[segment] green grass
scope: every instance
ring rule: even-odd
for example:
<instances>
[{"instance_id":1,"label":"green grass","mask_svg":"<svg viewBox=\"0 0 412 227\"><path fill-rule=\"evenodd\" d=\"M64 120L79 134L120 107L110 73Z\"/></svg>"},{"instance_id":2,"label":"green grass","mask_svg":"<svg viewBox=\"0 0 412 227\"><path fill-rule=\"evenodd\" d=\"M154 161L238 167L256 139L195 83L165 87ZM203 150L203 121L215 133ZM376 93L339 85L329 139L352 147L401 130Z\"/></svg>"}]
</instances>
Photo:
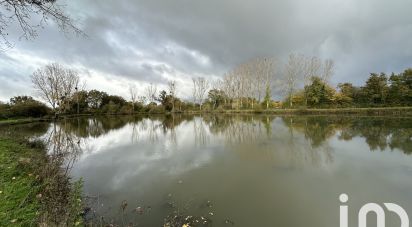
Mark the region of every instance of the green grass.
<instances>
[{"instance_id":1,"label":"green grass","mask_svg":"<svg viewBox=\"0 0 412 227\"><path fill-rule=\"evenodd\" d=\"M42 156L41 152L34 149L28 148L25 144L10 140L11 139L0 138L0 207L0 226L37 226L37 219L41 205L36 196L39 192L40 188L39 183L36 179L36 174L34 173L36 166L36 160L39 160Z\"/></svg>"}]
</instances>

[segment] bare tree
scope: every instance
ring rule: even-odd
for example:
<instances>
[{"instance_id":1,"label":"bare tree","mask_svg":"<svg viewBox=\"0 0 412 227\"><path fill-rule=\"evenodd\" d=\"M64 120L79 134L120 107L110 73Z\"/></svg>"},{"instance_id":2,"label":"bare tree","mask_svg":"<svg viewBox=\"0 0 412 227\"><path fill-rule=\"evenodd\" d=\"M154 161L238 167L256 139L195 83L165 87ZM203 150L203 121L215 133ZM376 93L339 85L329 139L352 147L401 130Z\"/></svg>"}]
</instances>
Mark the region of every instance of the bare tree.
<instances>
[{"instance_id":1,"label":"bare tree","mask_svg":"<svg viewBox=\"0 0 412 227\"><path fill-rule=\"evenodd\" d=\"M234 87L235 97L237 101L237 109L241 108L242 104L243 86L242 66L239 66L234 69L234 75L233 82Z\"/></svg>"},{"instance_id":2,"label":"bare tree","mask_svg":"<svg viewBox=\"0 0 412 227\"><path fill-rule=\"evenodd\" d=\"M172 111L176 110L175 109L175 103L176 87L176 81L173 80L168 82L169 92L172 98Z\"/></svg>"},{"instance_id":3,"label":"bare tree","mask_svg":"<svg viewBox=\"0 0 412 227\"><path fill-rule=\"evenodd\" d=\"M321 74L320 76L322 80L326 83L329 82L330 79L334 73L334 64L333 60L329 59L328 59L324 61Z\"/></svg>"},{"instance_id":4,"label":"bare tree","mask_svg":"<svg viewBox=\"0 0 412 227\"><path fill-rule=\"evenodd\" d=\"M223 86L222 84L223 89L229 100L231 103L236 96L235 80L236 76L234 71L232 70L225 74L223 80Z\"/></svg>"},{"instance_id":5,"label":"bare tree","mask_svg":"<svg viewBox=\"0 0 412 227\"><path fill-rule=\"evenodd\" d=\"M260 103L265 93L270 93L275 73L275 68L276 62L275 58L257 58L242 64L238 65L237 67L225 74L222 83L222 88L228 96L237 101L237 108L243 107L244 101L248 102L246 104L251 106L252 110L254 108L254 104L256 99ZM266 100L267 105L270 103ZM267 97L267 94L264 96Z\"/></svg>"},{"instance_id":6,"label":"bare tree","mask_svg":"<svg viewBox=\"0 0 412 227\"><path fill-rule=\"evenodd\" d=\"M256 97L259 103L260 103L264 94L265 86L266 79L265 74L261 69L263 68L257 66L255 79L253 84L255 97ZM264 62L261 61L259 61L255 64L260 65Z\"/></svg>"},{"instance_id":7,"label":"bare tree","mask_svg":"<svg viewBox=\"0 0 412 227\"><path fill-rule=\"evenodd\" d=\"M148 87L147 86L145 90L146 96L147 98L150 103L156 101L157 90L157 86L151 83L150 83Z\"/></svg>"},{"instance_id":8,"label":"bare tree","mask_svg":"<svg viewBox=\"0 0 412 227\"><path fill-rule=\"evenodd\" d=\"M321 60L317 57L313 56L314 57L306 57L303 59L303 68L302 72L303 80L304 85L303 83L304 88L310 84L312 80L315 76L320 76L320 72L322 65L322 64ZM306 92L304 92L305 104L307 107L308 98Z\"/></svg>"},{"instance_id":9,"label":"bare tree","mask_svg":"<svg viewBox=\"0 0 412 227\"><path fill-rule=\"evenodd\" d=\"M305 86L308 85L308 84L314 76L320 76L320 70L322 66L322 64L321 60L317 57L313 56L314 57L305 57L303 60L303 77L305 85Z\"/></svg>"},{"instance_id":10,"label":"bare tree","mask_svg":"<svg viewBox=\"0 0 412 227\"><path fill-rule=\"evenodd\" d=\"M265 91L265 95L266 109L270 108L269 107L269 103L271 98L272 87L273 79L274 81L275 71L276 59L272 58L264 58L259 61L258 67L260 74L262 74L263 75L259 76L263 82L259 89L262 89L258 92L262 92ZM261 96L259 94L259 100Z\"/></svg>"},{"instance_id":11,"label":"bare tree","mask_svg":"<svg viewBox=\"0 0 412 227\"><path fill-rule=\"evenodd\" d=\"M198 102L200 106L200 110L202 109L202 105L204 100L205 95L209 87L209 83L206 79L202 77L198 77L193 79L194 87L195 92L194 93Z\"/></svg>"},{"instance_id":12,"label":"bare tree","mask_svg":"<svg viewBox=\"0 0 412 227\"><path fill-rule=\"evenodd\" d=\"M130 85L129 88L129 92L131 99L132 102L133 114L135 110L135 104L137 100L138 96L138 91L136 85L132 84L134 85Z\"/></svg>"},{"instance_id":13,"label":"bare tree","mask_svg":"<svg viewBox=\"0 0 412 227\"><path fill-rule=\"evenodd\" d=\"M143 95L144 96L138 96L137 98L138 102L143 104L144 105L146 103L147 99L147 97Z\"/></svg>"},{"instance_id":14,"label":"bare tree","mask_svg":"<svg viewBox=\"0 0 412 227\"><path fill-rule=\"evenodd\" d=\"M196 104L197 102L197 95L198 97L197 93L198 95L197 84L197 78L192 78L193 84L192 94L193 98L193 103Z\"/></svg>"},{"instance_id":15,"label":"bare tree","mask_svg":"<svg viewBox=\"0 0 412 227\"><path fill-rule=\"evenodd\" d=\"M68 15L63 12L64 6L56 4L57 0L2 0L0 3L0 35L2 39L2 46L11 47L12 45L8 38L8 33L7 31L9 26L17 23L22 34L21 36L27 40L35 38L38 35L37 30L42 27L50 20L54 21L62 32L73 32L77 34L85 35L83 31L76 26ZM40 17L39 22L32 22L38 17Z\"/></svg>"},{"instance_id":16,"label":"bare tree","mask_svg":"<svg viewBox=\"0 0 412 227\"><path fill-rule=\"evenodd\" d=\"M210 93L213 89L213 91L218 91L222 92L223 90L223 80L219 79L215 79L217 80L211 80L210 83L210 89L208 93L208 98L210 94ZM215 109L217 103L216 100L213 100L213 105L212 109ZM224 98L224 101L226 105L226 98ZM210 101L212 101L211 99Z\"/></svg>"},{"instance_id":17,"label":"bare tree","mask_svg":"<svg viewBox=\"0 0 412 227\"><path fill-rule=\"evenodd\" d=\"M67 102L69 97L71 97L79 85L80 79L78 75L77 71L65 67L57 63L53 63L37 70L32 74L31 78L35 89L38 91L41 98L52 106L55 111L58 106L62 110Z\"/></svg>"},{"instance_id":18,"label":"bare tree","mask_svg":"<svg viewBox=\"0 0 412 227\"><path fill-rule=\"evenodd\" d=\"M298 83L298 81L302 78L302 74L304 69L304 56L302 55L290 54L289 57L288 61L285 66L284 77L284 90L287 95L289 99L289 104L291 108L293 106L293 102L292 98L293 94L297 87Z\"/></svg>"}]
</instances>

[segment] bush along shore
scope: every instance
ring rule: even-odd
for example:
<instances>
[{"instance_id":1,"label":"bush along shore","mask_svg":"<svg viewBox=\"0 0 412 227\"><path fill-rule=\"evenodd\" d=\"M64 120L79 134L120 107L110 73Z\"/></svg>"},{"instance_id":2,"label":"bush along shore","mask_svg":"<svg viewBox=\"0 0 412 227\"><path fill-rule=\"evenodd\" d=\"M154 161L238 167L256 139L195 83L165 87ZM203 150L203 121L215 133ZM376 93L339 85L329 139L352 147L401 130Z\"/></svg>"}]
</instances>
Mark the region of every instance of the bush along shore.
<instances>
[{"instance_id":1,"label":"bush along shore","mask_svg":"<svg viewBox=\"0 0 412 227\"><path fill-rule=\"evenodd\" d=\"M1 131L0 136L0 202L0 226L76 226L82 224L81 213L83 208L81 196L82 181L72 182L68 176L66 170L62 165L62 159L46 149L47 145L41 141L28 139L10 132Z\"/></svg>"}]
</instances>

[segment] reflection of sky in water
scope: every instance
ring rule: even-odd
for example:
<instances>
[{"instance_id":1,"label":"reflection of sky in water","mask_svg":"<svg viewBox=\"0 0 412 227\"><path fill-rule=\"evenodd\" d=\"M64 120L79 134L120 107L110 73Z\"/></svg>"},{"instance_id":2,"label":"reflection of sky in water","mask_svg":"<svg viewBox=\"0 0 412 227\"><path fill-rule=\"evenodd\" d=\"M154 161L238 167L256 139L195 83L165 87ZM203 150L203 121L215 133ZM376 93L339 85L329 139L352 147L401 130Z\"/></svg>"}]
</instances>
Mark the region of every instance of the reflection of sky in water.
<instances>
[{"instance_id":1,"label":"reflection of sky in water","mask_svg":"<svg viewBox=\"0 0 412 227\"><path fill-rule=\"evenodd\" d=\"M106 173L104 177L108 180L107 185L114 190L121 186L132 178L137 178L141 175L156 172L168 175L178 175L191 169L200 167L210 161L211 157L215 151L212 149L204 147L198 147L194 149L195 145L195 141L191 138L194 133L193 125L190 123L184 123L174 130L177 135L174 142L170 132L165 133L157 127L154 132L147 133L147 130L139 128L140 125L137 126L138 135L132 135L134 125L128 124L122 128L96 138L88 138L85 142L85 149L86 151L75 165L74 173L91 171L102 166L108 166L110 173ZM149 138L152 133L156 134L155 140ZM148 124L154 123L154 125L161 124L158 122L148 122Z\"/></svg>"},{"instance_id":2,"label":"reflection of sky in water","mask_svg":"<svg viewBox=\"0 0 412 227\"><path fill-rule=\"evenodd\" d=\"M134 123L130 122L96 137L88 137L82 140L84 151L75 164L72 174L76 177L83 177L85 181L85 193L89 195L100 195L105 206L102 212L107 215L117 216L119 210L113 207L128 199L131 207L144 203L153 206L153 216L142 217L141 223L149 225L160 225L163 218L170 211L161 206L166 202L168 194L173 194L173 199L182 203L192 201L189 212L202 215L208 212L199 208L199 203L210 198L214 203L215 220L223 220L229 216L239 226L333 226L338 226L338 195L344 192L350 194L351 218L350 224L355 226L355 212L366 202L396 202L412 213L411 181L412 167L412 158L397 148L372 151L364 135L369 130L361 127L357 129L333 126L333 120L323 125L317 121L302 121L278 118L267 120L257 117L248 121L233 120L217 123L207 119L196 118L179 121L175 124L166 124L160 119L144 119ZM388 217L389 226L396 226L397 220L393 217ZM343 140L341 135L349 132L354 135L349 139ZM391 129L390 135L399 130L399 125ZM292 121L293 127L288 125Z\"/></svg>"}]
</instances>

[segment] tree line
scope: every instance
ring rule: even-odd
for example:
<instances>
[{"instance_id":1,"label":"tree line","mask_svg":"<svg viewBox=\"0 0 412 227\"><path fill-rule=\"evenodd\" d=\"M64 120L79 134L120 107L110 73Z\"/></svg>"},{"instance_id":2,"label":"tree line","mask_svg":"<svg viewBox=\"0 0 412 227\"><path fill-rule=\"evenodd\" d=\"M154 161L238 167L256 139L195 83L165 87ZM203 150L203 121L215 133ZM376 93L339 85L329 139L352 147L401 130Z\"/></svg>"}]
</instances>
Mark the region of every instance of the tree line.
<instances>
[{"instance_id":1,"label":"tree line","mask_svg":"<svg viewBox=\"0 0 412 227\"><path fill-rule=\"evenodd\" d=\"M37 117L49 114L69 114L92 113L119 114L132 114L138 112L156 113L173 112L226 110L237 109L260 110L275 108L326 108L361 107L410 106L412 102L412 69L407 69L398 74L371 73L363 86L356 86L349 82L341 83L334 87L329 82L334 72L334 62L329 59L323 60L317 57L309 57L302 55L291 54L285 64L273 58L257 58L239 65L226 73L219 80L209 80L203 77L192 78L193 83L191 100L184 100L178 97L177 81L168 81L166 89L159 90L156 84L150 84L140 91L134 84L129 86L129 99L97 90L85 90L85 85L82 81L77 71L57 63L50 64L36 70L31 76L33 87L37 90L37 95L43 102L38 101L29 96L19 96L11 98L8 103L0 103L0 118L25 117ZM279 97L277 102L274 97Z\"/></svg>"}]
</instances>

